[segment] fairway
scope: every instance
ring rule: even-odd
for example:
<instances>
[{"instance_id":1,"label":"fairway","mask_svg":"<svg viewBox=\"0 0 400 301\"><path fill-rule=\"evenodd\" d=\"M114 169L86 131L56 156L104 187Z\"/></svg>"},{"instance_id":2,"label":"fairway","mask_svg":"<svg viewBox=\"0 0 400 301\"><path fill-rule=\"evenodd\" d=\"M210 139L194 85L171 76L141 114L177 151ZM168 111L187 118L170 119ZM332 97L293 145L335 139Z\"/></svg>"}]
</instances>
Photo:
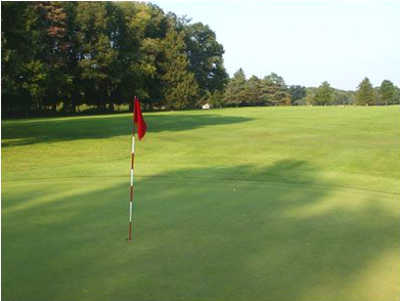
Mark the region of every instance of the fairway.
<instances>
[{"instance_id":1,"label":"fairway","mask_svg":"<svg viewBox=\"0 0 400 301\"><path fill-rule=\"evenodd\" d=\"M149 129L143 141L136 144L136 182L134 242L127 243L128 220L131 114L2 121L2 299L7 301L116 300L187 300L354 301L392 301L400 296L400 238L400 159L399 106L373 107L261 107L200 111L187 111L144 114Z\"/></svg>"}]
</instances>

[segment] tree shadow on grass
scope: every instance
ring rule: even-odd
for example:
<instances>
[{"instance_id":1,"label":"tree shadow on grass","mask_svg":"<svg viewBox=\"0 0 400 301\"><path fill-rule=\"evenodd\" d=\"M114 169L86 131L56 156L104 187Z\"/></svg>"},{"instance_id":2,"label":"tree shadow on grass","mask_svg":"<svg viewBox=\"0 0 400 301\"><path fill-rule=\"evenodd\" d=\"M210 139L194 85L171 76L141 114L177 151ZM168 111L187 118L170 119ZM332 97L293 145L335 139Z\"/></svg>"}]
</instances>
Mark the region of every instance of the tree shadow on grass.
<instances>
[{"instance_id":1,"label":"tree shadow on grass","mask_svg":"<svg viewBox=\"0 0 400 301\"><path fill-rule=\"evenodd\" d=\"M295 300L392 300L395 295L393 279L384 279L386 287L372 287L379 284L360 281L370 272L370 266L389 252L398 247L399 212L386 209L381 198L391 198L385 194L339 190L332 183L321 180L316 169L304 161L284 160L262 170L253 166L240 166L224 169L210 168L181 170L137 180L135 216L135 239L133 243L126 243L128 186L125 182L112 184L100 190L92 183L92 190L65 197L56 196L51 201L13 210L13 205L20 205L29 194L14 193L8 201L10 205L3 237L3 275L8 275L2 285L3 297L8 300L33 300L68 300L75 299L98 300L272 300L290 301ZM386 292L381 298L370 293L376 290ZM268 180L267 175L279 175L276 181ZM242 180L227 175L241 175ZM305 168L310 172L306 174L301 173ZM282 182L285 177L291 181Z\"/></svg>"},{"instance_id":2,"label":"tree shadow on grass","mask_svg":"<svg viewBox=\"0 0 400 301\"><path fill-rule=\"evenodd\" d=\"M124 114L124 115L60 118L40 120L8 121L2 123L2 146L6 147L20 145L27 145L35 143L65 141L81 139L89 139L106 138L124 135L130 135L132 127L132 118L130 114ZM249 121L251 118L235 116L223 116L209 113L197 114L191 114L183 112L174 114L147 114L145 117L148 127L148 132L177 131L184 131L208 126L232 124Z\"/></svg>"}]
</instances>

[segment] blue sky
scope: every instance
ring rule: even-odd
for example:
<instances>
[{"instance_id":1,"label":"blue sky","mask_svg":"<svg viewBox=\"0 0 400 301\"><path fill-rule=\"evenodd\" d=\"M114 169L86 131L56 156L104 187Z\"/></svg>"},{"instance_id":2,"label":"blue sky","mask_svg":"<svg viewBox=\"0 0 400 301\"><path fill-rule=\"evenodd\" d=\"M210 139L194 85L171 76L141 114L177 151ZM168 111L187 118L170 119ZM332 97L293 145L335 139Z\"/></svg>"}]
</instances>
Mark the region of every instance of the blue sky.
<instances>
[{"instance_id":1,"label":"blue sky","mask_svg":"<svg viewBox=\"0 0 400 301\"><path fill-rule=\"evenodd\" d=\"M247 76L256 75L260 77L275 72L284 77L287 84L299 84L307 86L317 86L326 79L333 87L350 90L355 89L365 76L369 77L373 85L379 85L383 79L388 79L400 86L400 0L275 0L271 1L251 0L155 0L150 2L155 3L165 11L169 11L192 18L192 22L201 22L210 26L216 33L218 41L223 44L225 50L224 59L227 72L231 75L242 66Z\"/></svg>"}]
</instances>

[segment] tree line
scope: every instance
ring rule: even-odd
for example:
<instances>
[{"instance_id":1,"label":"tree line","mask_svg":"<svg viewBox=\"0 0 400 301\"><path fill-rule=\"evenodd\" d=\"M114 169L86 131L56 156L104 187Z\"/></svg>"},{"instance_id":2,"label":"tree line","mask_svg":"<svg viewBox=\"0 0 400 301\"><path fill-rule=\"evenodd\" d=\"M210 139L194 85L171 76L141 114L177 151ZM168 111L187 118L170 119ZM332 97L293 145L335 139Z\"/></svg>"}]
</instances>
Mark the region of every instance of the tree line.
<instances>
[{"instance_id":1,"label":"tree line","mask_svg":"<svg viewBox=\"0 0 400 301\"><path fill-rule=\"evenodd\" d=\"M196 108L199 100L217 91L222 91L228 79L223 63L223 46L217 42L215 34L208 26L201 23L191 24L189 19L170 13L165 13L156 5L138 2L2 2L2 106L3 116L22 115L31 116L41 112L62 110L66 112L74 112L83 104L105 111L112 111L116 105L130 104L134 94L139 97L148 111L155 108L174 109Z\"/></svg>"},{"instance_id":2,"label":"tree line","mask_svg":"<svg viewBox=\"0 0 400 301\"><path fill-rule=\"evenodd\" d=\"M356 91L348 91L332 88L326 80L318 87L306 87L299 85L286 85L284 79L275 73L271 73L261 79L254 75L247 79L243 70L240 68L229 81L224 92L216 97L211 97L211 103L214 107L233 106L245 106L260 105L265 106L288 105L385 105L400 104L400 89L388 80L383 80L379 87L373 87L368 78L365 78L359 85Z\"/></svg>"},{"instance_id":3,"label":"tree line","mask_svg":"<svg viewBox=\"0 0 400 301\"><path fill-rule=\"evenodd\" d=\"M304 105L308 104L321 105L347 104L366 105L387 105L400 103L400 90L390 81L384 80L380 87L373 87L366 77L355 92L333 89L326 81L316 88L294 85L288 86L282 77L273 72L260 79L254 75L247 79L243 70L239 69L230 79L225 69L223 61L224 48L216 39L216 35L208 26L201 23L191 23L188 18L165 12L157 6L150 3L132 2L2 2L2 80L2 116L34 116L48 112L75 112L84 105L99 111L112 111L120 105L131 106L133 95L137 95L142 100L145 110L176 110L196 108L208 102L213 107L248 106Z\"/></svg>"},{"instance_id":4,"label":"tree line","mask_svg":"<svg viewBox=\"0 0 400 301\"><path fill-rule=\"evenodd\" d=\"M307 98L305 99L305 103L319 105L351 104L356 105L387 105L400 104L400 89L388 80L383 80L380 86L374 88L367 77L361 81L356 91L345 91L334 89L325 80L319 87L314 89L310 89Z\"/></svg>"}]
</instances>

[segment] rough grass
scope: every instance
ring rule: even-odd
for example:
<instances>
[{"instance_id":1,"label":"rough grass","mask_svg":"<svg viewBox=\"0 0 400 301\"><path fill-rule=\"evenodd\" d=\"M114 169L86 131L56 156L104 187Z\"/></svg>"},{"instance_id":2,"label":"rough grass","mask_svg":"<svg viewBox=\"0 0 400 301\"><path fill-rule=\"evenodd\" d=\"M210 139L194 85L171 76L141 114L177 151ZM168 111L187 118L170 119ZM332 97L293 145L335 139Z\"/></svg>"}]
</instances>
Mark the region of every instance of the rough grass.
<instances>
[{"instance_id":1,"label":"rough grass","mask_svg":"<svg viewBox=\"0 0 400 301\"><path fill-rule=\"evenodd\" d=\"M399 107L290 107L284 108L251 108L145 114L150 132L137 146L136 177L135 242L126 242L129 189L130 114L117 115L8 121L2 123L2 294L4 300L243 300L313 300L380 301L395 300L400 294L399 276L400 160Z\"/></svg>"}]
</instances>

